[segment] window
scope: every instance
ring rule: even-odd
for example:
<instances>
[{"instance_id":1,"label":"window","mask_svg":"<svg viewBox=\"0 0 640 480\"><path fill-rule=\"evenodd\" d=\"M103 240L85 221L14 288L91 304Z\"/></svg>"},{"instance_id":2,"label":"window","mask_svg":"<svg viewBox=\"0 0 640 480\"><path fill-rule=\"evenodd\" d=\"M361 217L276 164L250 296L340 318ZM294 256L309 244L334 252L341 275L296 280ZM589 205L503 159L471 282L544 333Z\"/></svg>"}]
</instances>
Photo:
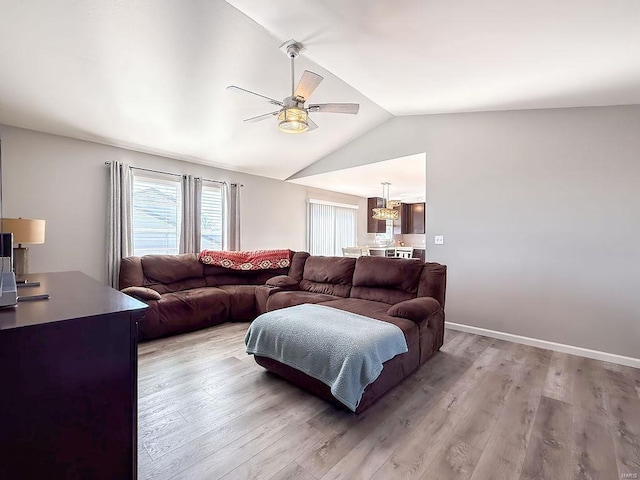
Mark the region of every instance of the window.
<instances>
[{"instance_id":1,"label":"window","mask_svg":"<svg viewBox=\"0 0 640 480\"><path fill-rule=\"evenodd\" d=\"M308 199L308 251L313 255L342 256L342 248L357 245L357 206L337 204Z\"/></svg>"},{"instance_id":2,"label":"window","mask_svg":"<svg viewBox=\"0 0 640 480\"><path fill-rule=\"evenodd\" d=\"M222 196L222 187L218 184L207 184L203 180L201 200L201 249L216 250L222 250L223 246L223 219Z\"/></svg>"},{"instance_id":3,"label":"window","mask_svg":"<svg viewBox=\"0 0 640 480\"><path fill-rule=\"evenodd\" d=\"M177 179L133 175L133 206L132 210L133 250L134 255L139 256L150 254L179 254L181 206L181 182Z\"/></svg>"}]
</instances>

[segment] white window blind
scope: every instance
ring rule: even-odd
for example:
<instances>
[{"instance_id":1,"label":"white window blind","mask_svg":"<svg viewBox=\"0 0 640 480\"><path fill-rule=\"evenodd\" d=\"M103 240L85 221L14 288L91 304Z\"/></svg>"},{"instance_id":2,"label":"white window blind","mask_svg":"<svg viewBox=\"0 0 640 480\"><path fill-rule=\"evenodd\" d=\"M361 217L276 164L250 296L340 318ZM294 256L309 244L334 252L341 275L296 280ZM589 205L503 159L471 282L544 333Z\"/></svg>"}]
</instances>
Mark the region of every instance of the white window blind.
<instances>
[{"instance_id":1,"label":"white window blind","mask_svg":"<svg viewBox=\"0 0 640 480\"><path fill-rule=\"evenodd\" d=\"M223 246L223 214L222 187L218 184L202 184L201 207L201 249L216 250L222 250Z\"/></svg>"},{"instance_id":2,"label":"white window blind","mask_svg":"<svg viewBox=\"0 0 640 480\"><path fill-rule=\"evenodd\" d=\"M179 254L181 198L181 185L179 180L143 176L135 174L133 178L133 247L134 255L139 256L150 254Z\"/></svg>"},{"instance_id":3,"label":"white window blind","mask_svg":"<svg viewBox=\"0 0 640 480\"><path fill-rule=\"evenodd\" d=\"M313 255L342 256L342 247L356 246L357 238L357 206L333 204L331 203L308 200L308 213L307 217L308 229L308 251Z\"/></svg>"}]
</instances>

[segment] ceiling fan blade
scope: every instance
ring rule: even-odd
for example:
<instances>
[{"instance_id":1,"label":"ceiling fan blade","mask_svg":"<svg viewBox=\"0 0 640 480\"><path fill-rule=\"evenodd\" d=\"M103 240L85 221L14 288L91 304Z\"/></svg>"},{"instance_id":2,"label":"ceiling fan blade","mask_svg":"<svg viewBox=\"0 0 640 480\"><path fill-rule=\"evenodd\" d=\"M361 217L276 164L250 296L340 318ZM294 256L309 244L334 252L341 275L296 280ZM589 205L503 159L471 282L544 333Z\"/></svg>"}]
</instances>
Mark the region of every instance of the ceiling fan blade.
<instances>
[{"instance_id":1,"label":"ceiling fan blade","mask_svg":"<svg viewBox=\"0 0 640 480\"><path fill-rule=\"evenodd\" d=\"M308 101L310 96L320 83L323 79L323 77L315 73L305 70L295 90L294 97L300 97L304 102Z\"/></svg>"},{"instance_id":2,"label":"ceiling fan blade","mask_svg":"<svg viewBox=\"0 0 640 480\"><path fill-rule=\"evenodd\" d=\"M282 102L263 95L250 91L240 87L235 86L231 85L233 86L228 86L227 89L228 90L240 93L245 93L260 97L266 100L270 103L274 105L280 106L284 106Z\"/></svg>"},{"instance_id":3,"label":"ceiling fan blade","mask_svg":"<svg viewBox=\"0 0 640 480\"><path fill-rule=\"evenodd\" d=\"M318 127L318 125L309 118L307 118L308 130L306 131L311 131L317 129Z\"/></svg>"},{"instance_id":4,"label":"ceiling fan blade","mask_svg":"<svg viewBox=\"0 0 640 480\"><path fill-rule=\"evenodd\" d=\"M321 104L309 105L308 108L309 112L334 113L353 114L357 114L359 110L359 104L349 103L328 103L326 104Z\"/></svg>"},{"instance_id":5,"label":"ceiling fan blade","mask_svg":"<svg viewBox=\"0 0 640 480\"><path fill-rule=\"evenodd\" d=\"M261 121L277 115L278 115L279 111L276 111L265 114L259 115L260 116L252 117L244 120L242 121L247 122L252 123Z\"/></svg>"}]
</instances>

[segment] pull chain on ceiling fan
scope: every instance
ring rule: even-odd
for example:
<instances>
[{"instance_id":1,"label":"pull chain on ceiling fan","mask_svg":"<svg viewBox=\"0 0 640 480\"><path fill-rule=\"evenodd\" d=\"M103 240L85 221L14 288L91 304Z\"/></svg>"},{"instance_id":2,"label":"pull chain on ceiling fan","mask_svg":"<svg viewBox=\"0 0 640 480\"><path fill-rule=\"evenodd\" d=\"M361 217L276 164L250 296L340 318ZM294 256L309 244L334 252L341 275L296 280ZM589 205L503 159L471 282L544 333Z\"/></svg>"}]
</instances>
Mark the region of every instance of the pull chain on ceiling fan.
<instances>
[{"instance_id":1,"label":"pull chain on ceiling fan","mask_svg":"<svg viewBox=\"0 0 640 480\"><path fill-rule=\"evenodd\" d=\"M306 69L295 89L295 61L304 47L296 41L292 40L282 45L282 48L286 47L286 54L290 58L291 72L291 96L283 98L282 102L237 86L228 86L227 89L256 96L268 101L271 104L282 108L278 110L246 119L243 122L256 122L277 116L279 130L288 133L302 133L313 130L319 127L309 117L309 113L330 113L357 114L359 110L359 104L351 103L340 103L310 104L305 108L305 104L323 79L323 77Z\"/></svg>"}]
</instances>

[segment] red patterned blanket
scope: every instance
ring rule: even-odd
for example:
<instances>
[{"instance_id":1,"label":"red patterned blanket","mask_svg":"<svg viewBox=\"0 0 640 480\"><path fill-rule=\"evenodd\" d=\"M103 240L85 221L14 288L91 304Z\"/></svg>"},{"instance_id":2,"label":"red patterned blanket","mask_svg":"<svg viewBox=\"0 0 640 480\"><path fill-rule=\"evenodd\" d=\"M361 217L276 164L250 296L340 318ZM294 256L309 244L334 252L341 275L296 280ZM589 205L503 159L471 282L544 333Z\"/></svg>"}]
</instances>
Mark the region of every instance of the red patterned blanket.
<instances>
[{"instance_id":1,"label":"red patterned blanket","mask_svg":"<svg viewBox=\"0 0 640 480\"><path fill-rule=\"evenodd\" d=\"M233 251L221 251L203 250L199 256L199 261L206 265L213 265L236 270L255 270L285 268L290 265L290 250L286 249L280 250Z\"/></svg>"}]
</instances>

